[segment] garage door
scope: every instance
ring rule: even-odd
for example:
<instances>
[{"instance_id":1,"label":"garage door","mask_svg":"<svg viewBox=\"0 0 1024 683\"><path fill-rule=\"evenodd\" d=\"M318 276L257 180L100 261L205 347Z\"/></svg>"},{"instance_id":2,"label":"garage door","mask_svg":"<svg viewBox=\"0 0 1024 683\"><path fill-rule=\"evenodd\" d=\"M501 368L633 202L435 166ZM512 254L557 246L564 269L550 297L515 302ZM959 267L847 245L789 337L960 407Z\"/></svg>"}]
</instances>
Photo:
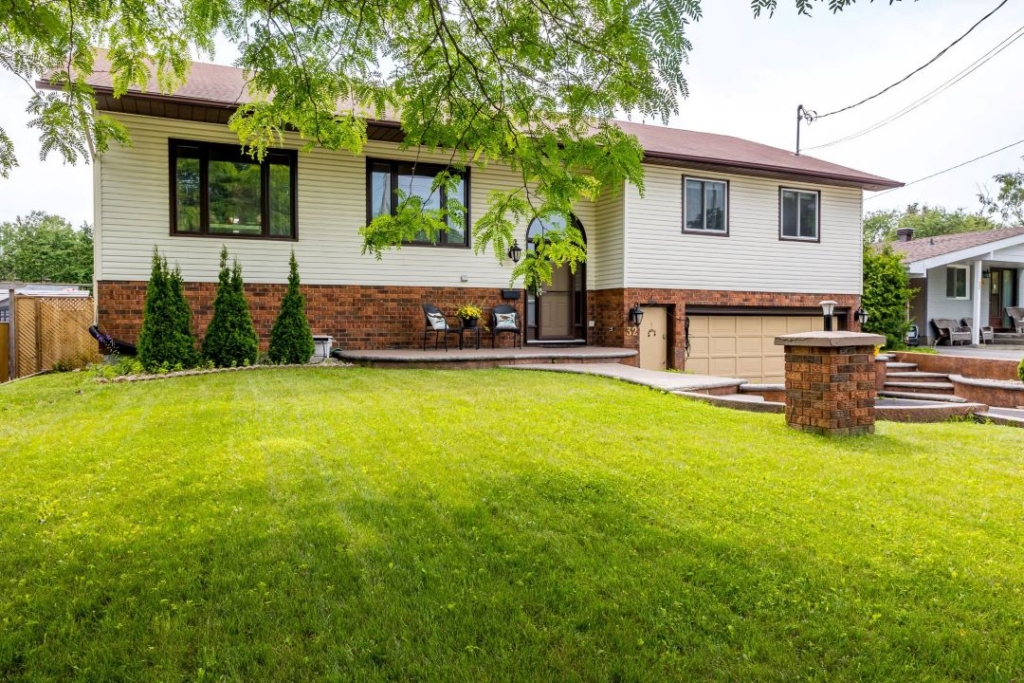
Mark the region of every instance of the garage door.
<instances>
[{"instance_id":1,"label":"garage door","mask_svg":"<svg viewBox=\"0 0 1024 683\"><path fill-rule=\"evenodd\" d=\"M778 335L824 329L821 315L803 316L690 316L690 354L686 361L686 370L700 374L740 378L759 383L784 383L784 348L773 343Z\"/></svg>"}]
</instances>

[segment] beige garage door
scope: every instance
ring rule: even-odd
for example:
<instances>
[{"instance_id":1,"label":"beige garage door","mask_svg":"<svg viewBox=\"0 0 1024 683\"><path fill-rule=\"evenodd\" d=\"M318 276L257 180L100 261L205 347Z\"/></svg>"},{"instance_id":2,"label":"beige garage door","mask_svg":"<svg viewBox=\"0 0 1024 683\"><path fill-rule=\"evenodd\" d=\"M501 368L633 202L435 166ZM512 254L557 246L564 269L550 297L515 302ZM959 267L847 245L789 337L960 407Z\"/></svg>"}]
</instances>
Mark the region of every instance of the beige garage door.
<instances>
[{"instance_id":1,"label":"beige garage door","mask_svg":"<svg viewBox=\"0 0 1024 683\"><path fill-rule=\"evenodd\" d=\"M686 370L700 374L740 378L759 383L784 383L784 348L774 344L775 337L784 334L824 329L821 316L690 316L690 354L686 361Z\"/></svg>"}]
</instances>

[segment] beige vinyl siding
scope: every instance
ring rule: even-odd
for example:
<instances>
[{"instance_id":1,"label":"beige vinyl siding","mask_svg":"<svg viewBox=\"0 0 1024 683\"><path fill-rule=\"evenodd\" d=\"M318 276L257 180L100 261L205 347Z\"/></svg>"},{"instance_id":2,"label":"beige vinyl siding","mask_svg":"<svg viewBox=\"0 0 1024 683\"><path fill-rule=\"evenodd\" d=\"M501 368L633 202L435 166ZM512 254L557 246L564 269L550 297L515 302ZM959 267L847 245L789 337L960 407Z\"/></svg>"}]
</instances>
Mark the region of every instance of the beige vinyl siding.
<instances>
[{"instance_id":1,"label":"beige vinyl siding","mask_svg":"<svg viewBox=\"0 0 1024 683\"><path fill-rule=\"evenodd\" d=\"M645 195L641 198L635 187L629 186L626 193L626 284L630 287L678 289L856 294L861 292L862 246L862 192L858 189L816 185L651 165L645 165ZM729 181L728 236L682 234L682 178L688 176ZM779 240L779 186L821 191L819 243Z\"/></svg>"},{"instance_id":2,"label":"beige vinyl siding","mask_svg":"<svg viewBox=\"0 0 1024 683\"><path fill-rule=\"evenodd\" d=\"M607 289L622 288L624 284L623 264L624 260L623 250L625 237L624 232L624 193L621 191L613 193L607 193L596 202L595 220L590 224L584 223L589 242L588 253L588 286L592 289Z\"/></svg>"},{"instance_id":3,"label":"beige vinyl siding","mask_svg":"<svg viewBox=\"0 0 1024 683\"><path fill-rule=\"evenodd\" d=\"M300 152L298 160L298 242L169 235L169 185L168 138L237 144L237 138L226 126L129 115L116 115L130 130L133 148L113 148L99 161L99 200L96 205L97 245L97 277L106 280L147 280L154 245L173 263L178 263L188 281L216 281L220 245L225 244L242 264L247 282L286 282L289 252L294 247L304 283L427 286L508 287L512 264L508 259L500 266L491 249L478 256L470 249L409 246L385 254L382 262L361 254L360 228L366 221L366 156L387 159L416 159L416 150L402 151L393 143L368 141L363 156L320 150ZM470 172L470 211L472 220L484 212L490 191L514 187L521 180L506 167L494 163L484 168L473 167ZM589 233L596 216L593 203L588 202L576 210ZM419 154L420 161L447 161L447 155ZM299 148L299 139L288 135L284 147ZM520 226L517 237L524 245L526 225Z\"/></svg>"}]
</instances>

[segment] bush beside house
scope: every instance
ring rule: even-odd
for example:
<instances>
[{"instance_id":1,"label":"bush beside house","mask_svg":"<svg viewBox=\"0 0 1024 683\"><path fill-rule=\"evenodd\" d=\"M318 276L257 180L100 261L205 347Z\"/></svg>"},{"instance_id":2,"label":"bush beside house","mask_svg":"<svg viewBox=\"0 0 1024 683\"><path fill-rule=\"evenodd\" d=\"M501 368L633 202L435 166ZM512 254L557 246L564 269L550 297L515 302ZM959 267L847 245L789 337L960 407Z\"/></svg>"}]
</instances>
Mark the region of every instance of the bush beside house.
<instances>
[{"instance_id":1,"label":"bush beside house","mask_svg":"<svg viewBox=\"0 0 1024 683\"><path fill-rule=\"evenodd\" d=\"M862 305L870 313L869 318L863 327L864 331L885 336L887 349L898 349L905 348L906 335L911 325L907 313L907 307L915 291L909 284L909 277L903 264L902 255L893 251L892 247L887 245L878 252L867 246L864 251L864 279Z\"/></svg>"},{"instance_id":2,"label":"bush beside house","mask_svg":"<svg viewBox=\"0 0 1024 683\"><path fill-rule=\"evenodd\" d=\"M293 364L309 362L315 350L315 346L308 320L305 311L305 298L300 289L300 279L294 250L291 255L288 282L288 289L282 301L281 309L272 327L269 352L271 362Z\"/></svg>"},{"instance_id":3,"label":"bush beside house","mask_svg":"<svg viewBox=\"0 0 1024 683\"><path fill-rule=\"evenodd\" d=\"M258 339L244 292L241 267L236 258L232 267L227 267L228 252L225 246L221 251L220 268L217 290L213 304L213 316L203 342L203 358L219 367L226 367L250 365L256 363L258 352Z\"/></svg>"},{"instance_id":4,"label":"bush beside house","mask_svg":"<svg viewBox=\"0 0 1024 683\"><path fill-rule=\"evenodd\" d=\"M139 361L147 371L182 369L195 366L197 361L196 343L191 324L191 312L184 295L182 274L177 266L171 271L165 258L154 247L151 277L147 289L143 320L137 347Z\"/></svg>"}]
</instances>

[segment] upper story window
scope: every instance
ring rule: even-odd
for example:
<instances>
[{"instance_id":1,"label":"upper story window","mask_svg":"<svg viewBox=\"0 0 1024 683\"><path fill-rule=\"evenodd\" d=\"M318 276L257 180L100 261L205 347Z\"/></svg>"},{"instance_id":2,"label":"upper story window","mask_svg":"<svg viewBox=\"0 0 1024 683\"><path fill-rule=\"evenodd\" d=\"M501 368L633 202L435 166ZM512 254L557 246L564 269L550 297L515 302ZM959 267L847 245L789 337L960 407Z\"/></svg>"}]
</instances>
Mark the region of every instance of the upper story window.
<instances>
[{"instance_id":1,"label":"upper story window","mask_svg":"<svg viewBox=\"0 0 1024 683\"><path fill-rule=\"evenodd\" d=\"M683 204L683 232L728 235L728 183L724 181L685 177L684 181Z\"/></svg>"},{"instance_id":2,"label":"upper story window","mask_svg":"<svg viewBox=\"0 0 1024 683\"><path fill-rule=\"evenodd\" d=\"M819 220L820 193L816 191L780 188L780 239L786 239L812 241L820 241Z\"/></svg>"},{"instance_id":3,"label":"upper story window","mask_svg":"<svg viewBox=\"0 0 1024 683\"><path fill-rule=\"evenodd\" d=\"M380 215L396 212L398 203L397 189L411 196L419 196L424 209L436 209L447 206L449 200L458 201L465 209L463 221L457 221L449 214L446 219L449 228L438 235L436 244L429 241L426 234L420 234L411 244L465 248L470 246L468 188L468 170L464 173L457 173L440 165L392 161L368 160L368 222ZM459 177L455 192L452 197L444 186L432 190L435 176L445 170Z\"/></svg>"},{"instance_id":4,"label":"upper story window","mask_svg":"<svg viewBox=\"0 0 1024 683\"><path fill-rule=\"evenodd\" d=\"M171 233L175 235L261 238L270 239L295 239L297 235L296 208L296 181L297 153L292 150L270 149L261 163L244 154L237 145L170 140L171 194L170 201Z\"/></svg>"},{"instance_id":5,"label":"upper story window","mask_svg":"<svg viewBox=\"0 0 1024 683\"><path fill-rule=\"evenodd\" d=\"M946 271L946 297L949 299L958 299L965 300L969 298L968 282L969 268L966 266L947 266Z\"/></svg>"}]
</instances>

